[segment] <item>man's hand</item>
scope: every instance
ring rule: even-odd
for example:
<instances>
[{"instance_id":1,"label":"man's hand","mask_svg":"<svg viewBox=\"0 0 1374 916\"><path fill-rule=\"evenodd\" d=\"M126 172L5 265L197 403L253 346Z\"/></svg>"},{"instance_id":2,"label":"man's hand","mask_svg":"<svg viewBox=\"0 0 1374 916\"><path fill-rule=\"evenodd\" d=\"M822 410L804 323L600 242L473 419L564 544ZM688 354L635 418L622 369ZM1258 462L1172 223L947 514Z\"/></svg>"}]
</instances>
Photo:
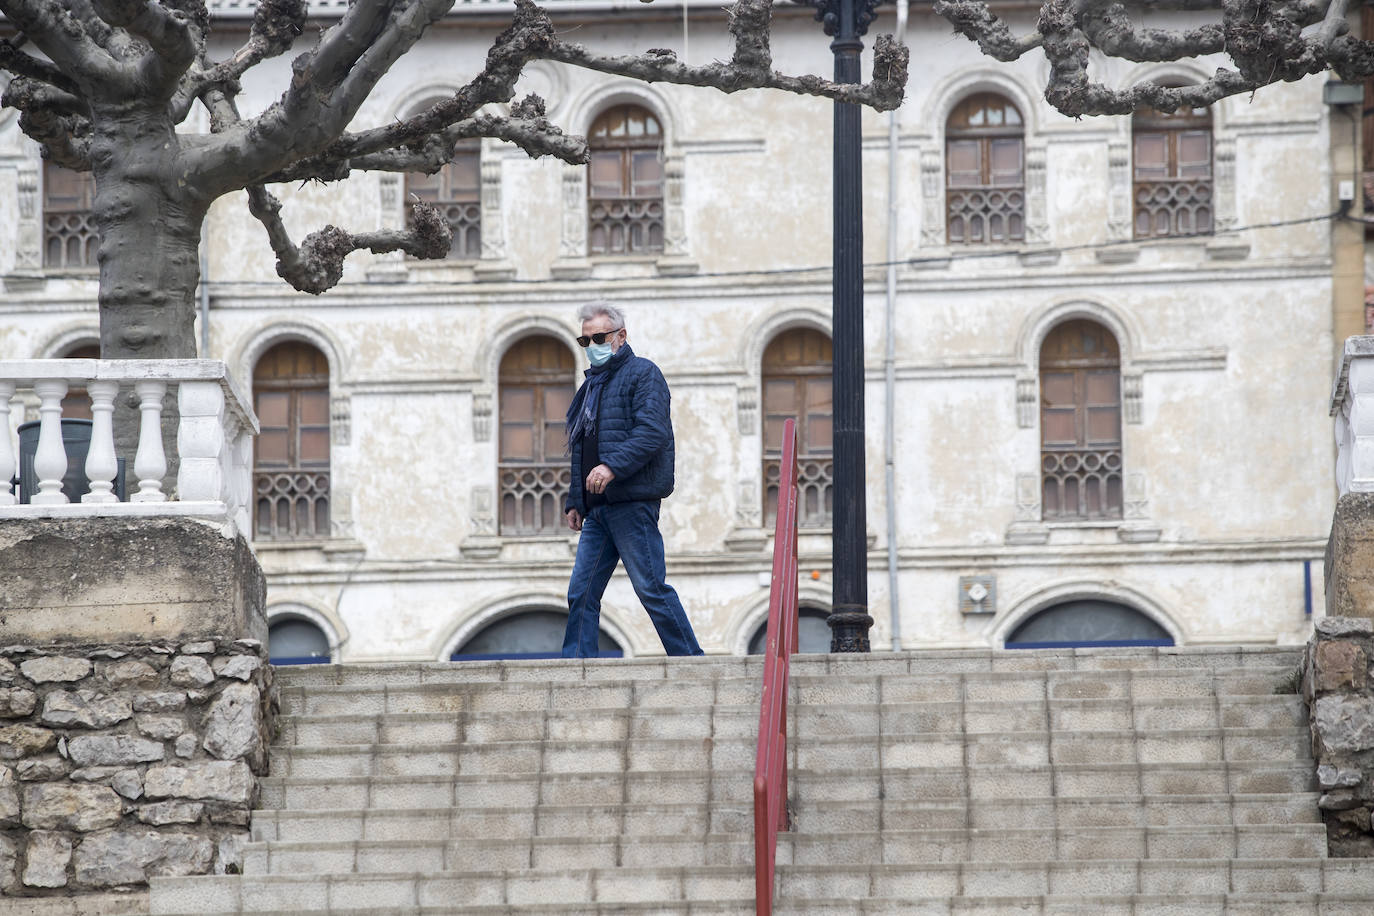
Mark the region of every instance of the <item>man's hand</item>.
<instances>
[{"instance_id":1,"label":"man's hand","mask_svg":"<svg viewBox=\"0 0 1374 916\"><path fill-rule=\"evenodd\" d=\"M566 521L569 528L574 531L580 531L582 527L582 517L578 511L574 508L568 510L565 516Z\"/></svg>"},{"instance_id":2,"label":"man's hand","mask_svg":"<svg viewBox=\"0 0 1374 916\"><path fill-rule=\"evenodd\" d=\"M605 464L599 464L586 476L585 487L588 492L598 494L604 493L607 487L615 478L614 472Z\"/></svg>"}]
</instances>

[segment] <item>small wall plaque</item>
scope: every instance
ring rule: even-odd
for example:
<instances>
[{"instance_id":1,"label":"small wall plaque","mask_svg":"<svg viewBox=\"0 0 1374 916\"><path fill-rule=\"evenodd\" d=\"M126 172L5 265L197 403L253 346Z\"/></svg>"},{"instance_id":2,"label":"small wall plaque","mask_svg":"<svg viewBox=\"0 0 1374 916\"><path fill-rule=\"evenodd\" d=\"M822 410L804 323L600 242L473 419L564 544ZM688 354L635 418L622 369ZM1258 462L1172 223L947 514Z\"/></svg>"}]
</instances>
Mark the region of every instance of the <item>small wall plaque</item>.
<instances>
[{"instance_id":1,"label":"small wall plaque","mask_svg":"<svg viewBox=\"0 0 1374 916\"><path fill-rule=\"evenodd\" d=\"M994 614L996 610L995 577L991 575L975 575L959 577L959 612L965 615Z\"/></svg>"}]
</instances>

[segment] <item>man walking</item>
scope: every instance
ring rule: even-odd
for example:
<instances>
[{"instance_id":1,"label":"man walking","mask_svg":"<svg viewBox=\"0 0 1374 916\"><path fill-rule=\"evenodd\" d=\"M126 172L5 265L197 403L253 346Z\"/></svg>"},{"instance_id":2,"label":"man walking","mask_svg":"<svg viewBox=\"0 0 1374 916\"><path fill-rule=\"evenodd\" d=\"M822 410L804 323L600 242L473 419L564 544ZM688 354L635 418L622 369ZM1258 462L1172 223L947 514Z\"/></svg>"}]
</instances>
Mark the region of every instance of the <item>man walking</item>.
<instances>
[{"instance_id":1,"label":"man walking","mask_svg":"<svg viewBox=\"0 0 1374 916\"><path fill-rule=\"evenodd\" d=\"M668 655L703 655L675 590L667 584L663 543L658 526L661 500L671 494L674 484L674 442L670 416L670 393L662 373L654 363L632 353L622 312L610 304L597 302L583 306L579 313L582 335L576 339L592 364L566 415L572 478L564 512L569 529L581 532L568 594L569 616L562 652L563 657L597 657L601 598L617 563L622 560L636 594L649 615Z\"/></svg>"}]
</instances>

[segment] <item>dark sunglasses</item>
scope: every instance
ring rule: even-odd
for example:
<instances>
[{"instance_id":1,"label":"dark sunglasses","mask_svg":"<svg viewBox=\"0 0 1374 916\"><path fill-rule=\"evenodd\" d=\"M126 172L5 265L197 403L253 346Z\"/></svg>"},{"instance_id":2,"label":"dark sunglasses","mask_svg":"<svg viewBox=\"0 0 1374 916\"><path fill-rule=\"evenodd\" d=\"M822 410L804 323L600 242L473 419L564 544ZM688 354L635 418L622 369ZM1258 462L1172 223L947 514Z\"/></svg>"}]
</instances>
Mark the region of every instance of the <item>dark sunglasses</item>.
<instances>
[{"instance_id":1,"label":"dark sunglasses","mask_svg":"<svg viewBox=\"0 0 1374 916\"><path fill-rule=\"evenodd\" d=\"M610 331L595 333L589 336L587 335L577 336L576 341L579 346L585 348L594 343L598 345L603 344L610 337L619 332L623 328L617 328Z\"/></svg>"}]
</instances>

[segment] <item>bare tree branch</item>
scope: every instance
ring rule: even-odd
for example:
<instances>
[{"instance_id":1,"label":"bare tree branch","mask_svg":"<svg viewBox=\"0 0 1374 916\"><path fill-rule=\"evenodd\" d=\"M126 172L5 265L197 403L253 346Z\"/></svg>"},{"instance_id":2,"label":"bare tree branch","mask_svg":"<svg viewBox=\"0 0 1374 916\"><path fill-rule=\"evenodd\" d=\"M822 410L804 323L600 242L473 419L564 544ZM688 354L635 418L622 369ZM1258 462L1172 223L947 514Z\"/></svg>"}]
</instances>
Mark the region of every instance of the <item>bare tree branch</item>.
<instances>
[{"instance_id":1,"label":"bare tree branch","mask_svg":"<svg viewBox=\"0 0 1374 916\"><path fill-rule=\"evenodd\" d=\"M122 66L71 13L80 8L80 3L72 3L72 11L45 0L0 0L0 11L24 33L53 63L57 68L79 86L86 89L94 82L117 79L123 76Z\"/></svg>"},{"instance_id":2,"label":"bare tree branch","mask_svg":"<svg viewBox=\"0 0 1374 916\"><path fill-rule=\"evenodd\" d=\"M42 81L71 94L79 92L76 83L47 61L36 58L21 51L19 45L4 39L0 39L0 70L6 70L17 76L23 76Z\"/></svg>"},{"instance_id":3,"label":"bare tree branch","mask_svg":"<svg viewBox=\"0 0 1374 916\"><path fill-rule=\"evenodd\" d=\"M280 202L259 185L248 188L250 212L266 227L270 243L277 258L277 273L297 290L318 295L335 286L341 279L345 257L352 252L364 249L379 253L401 250L420 258L437 259L448 255L452 242L451 227L438 209L419 203L413 206L412 228L408 230L383 230L369 233L353 234L332 225L306 236L299 248L292 242L280 218Z\"/></svg>"},{"instance_id":4,"label":"bare tree branch","mask_svg":"<svg viewBox=\"0 0 1374 916\"><path fill-rule=\"evenodd\" d=\"M179 123L185 118L194 100L211 88L231 88L236 91L238 79L249 69L262 61L285 53L304 29L307 7L305 0L262 0L256 7L248 41L226 60L212 66L202 59L201 66L187 75L172 102L174 122Z\"/></svg>"},{"instance_id":5,"label":"bare tree branch","mask_svg":"<svg viewBox=\"0 0 1374 916\"><path fill-rule=\"evenodd\" d=\"M1125 4L1116 0L1043 0L1035 32L1019 38L990 10L986 0L935 0L933 9L990 56L1008 62L1037 47L1042 48L1052 67L1045 98L1063 113L1071 115L1128 113L1144 106L1172 110L1180 106L1199 107L1276 82L1295 80L1333 66L1348 80L1374 74L1374 44L1346 36L1348 0L1180 0L1140 4L1144 7L1220 11L1220 21L1177 30L1142 27L1132 22ZM1225 52L1236 66L1218 69L1212 77L1184 87L1137 86L1118 90L1092 80L1087 72L1089 48L1131 61L1167 61ZM1319 21L1319 27L1303 31Z\"/></svg>"},{"instance_id":6,"label":"bare tree branch","mask_svg":"<svg viewBox=\"0 0 1374 916\"><path fill-rule=\"evenodd\" d=\"M0 102L21 112L20 124L25 133L40 144L46 157L62 166L75 170L89 170L91 122L77 109L83 105L80 100L39 81L21 77L11 82Z\"/></svg>"}]
</instances>

